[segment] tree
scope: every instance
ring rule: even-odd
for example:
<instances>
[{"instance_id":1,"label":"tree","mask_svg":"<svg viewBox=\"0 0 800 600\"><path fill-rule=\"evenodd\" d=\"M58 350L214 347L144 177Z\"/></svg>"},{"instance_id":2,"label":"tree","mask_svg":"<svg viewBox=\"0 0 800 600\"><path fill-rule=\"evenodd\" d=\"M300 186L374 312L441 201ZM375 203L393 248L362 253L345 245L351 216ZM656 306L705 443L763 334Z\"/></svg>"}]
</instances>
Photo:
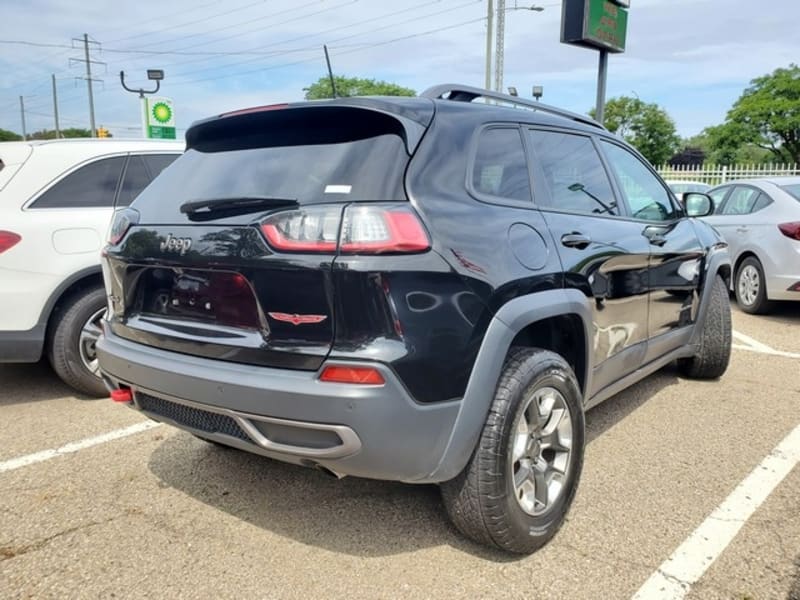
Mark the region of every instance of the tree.
<instances>
[{"instance_id":1,"label":"tree","mask_svg":"<svg viewBox=\"0 0 800 600\"><path fill-rule=\"evenodd\" d=\"M334 76L338 97L367 96L415 96L416 92L412 89L403 87L393 83L371 79L352 77ZM307 88L303 88L306 100L334 98L329 77L324 76Z\"/></svg>"},{"instance_id":2,"label":"tree","mask_svg":"<svg viewBox=\"0 0 800 600\"><path fill-rule=\"evenodd\" d=\"M11 131L3 129L0 129L0 141L15 141L22 140L22 136L15 133Z\"/></svg>"},{"instance_id":3,"label":"tree","mask_svg":"<svg viewBox=\"0 0 800 600\"><path fill-rule=\"evenodd\" d=\"M60 138L86 138L91 137L91 129L77 128L69 128L65 129L60 129ZM56 139L56 132L52 129L44 129L35 132L29 136L30 139L39 140Z\"/></svg>"},{"instance_id":4,"label":"tree","mask_svg":"<svg viewBox=\"0 0 800 600\"><path fill-rule=\"evenodd\" d=\"M622 96L608 101L606 105L604 125L612 132L618 134L635 147L654 165L660 165L665 163L674 155L680 144L680 139L677 134L674 122L664 109L653 103L645 103L641 99ZM594 117L595 111L591 110L590 115Z\"/></svg>"},{"instance_id":5,"label":"tree","mask_svg":"<svg viewBox=\"0 0 800 600\"><path fill-rule=\"evenodd\" d=\"M741 146L749 143L770 152L776 161L800 163L800 66L791 63L788 68L778 68L771 74L754 79L728 113L726 121L723 125L713 128L714 148L730 153L735 145Z\"/></svg>"}]
</instances>

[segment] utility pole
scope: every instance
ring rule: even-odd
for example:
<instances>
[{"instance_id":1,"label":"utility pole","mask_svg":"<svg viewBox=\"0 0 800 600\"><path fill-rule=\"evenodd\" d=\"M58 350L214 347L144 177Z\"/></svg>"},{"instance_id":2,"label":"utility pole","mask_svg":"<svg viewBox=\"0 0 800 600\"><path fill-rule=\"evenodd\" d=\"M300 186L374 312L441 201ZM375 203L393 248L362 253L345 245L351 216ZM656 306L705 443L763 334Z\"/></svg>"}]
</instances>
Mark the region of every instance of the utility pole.
<instances>
[{"instance_id":1,"label":"utility pole","mask_svg":"<svg viewBox=\"0 0 800 600\"><path fill-rule=\"evenodd\" d=\"M86 78L88 91L89 107L91 131L91 137L96 137L96 132L94 108L93 91L91 69L91 62L89 54L89 47L88 34L84 33L83 40L84 38L84 46L86 70Z\"/></svg>"},{"instance_id":2,"label":"utility pole","mask_svg":"<svg viewBox=\"0 0 800 600\"><path fill-rule=\"evenodd\" d=\"M488 0L487 25L486 50L485 81L485 90L491 90L492 53L494 11L493 0Z\"/></svg>"},{"instance_id":3,"label":"utility pole","mask_svg":"<svg viewBox=\"0 0 800 600\"><path fill-rule=\"evenodd\" d=\"M20 95L19 98L20 105L21 115L22 130L23 140L27 140L26 127L25 116L24 101L23 96Z\"/></svg>"},{"instance_id":4,"label":"utility pole","mask_svg":"<svg viewBox=\"0 0 800 600\"><path fill-rule=\"evenodd\" d=\"M55 125L56 139L61 138L59 124L58 107L57 96L56 79L55 74L51 74L52 88L53 99L54 109Z\"/></svg>"},{"instance_id":5,"label":"utility pole","mask_svg":"<svg viewBox=\"0 0 800 600\"><path fill-rule=\"evenodd\" d=\"M505 5L505 0L497 0L497 7L496 32L495 61L495 91L502 92L503 87L504 51L505 19L506 8Z\"/></svg>"},{"instance_id":6,"label":"utility pole","mask_svg":"<svg viewBox=\"0 0 800 600\"><path fill-rule=\"evenodd\" d=\"M105 65L105 63L92 60L90 55L89 46L90 43L98 44L97 42L89 40L89 36L85 33L81 39L73 38L73 43L83 43L84 59L70 58L70 64L74 63L85 63L86 69L86 75L77 79L85 79L87 83L89 106L89 110L91 133L91 137L97 137L95 118L93 91L93 81L101 81L92 77L91 64L100 64Z\"/></svg>"},{"instance_id":7,"label":"utility pole","mask_svg":"<svg viewBox=\"0 0 800 600\"><path fill-rule=\"evenodd\" d=\"M337 98L338 96L333 73L329 56L327 45L323 45L328 72L332 90L332 94L333 98Z\"/></svg>"}]
</instances>

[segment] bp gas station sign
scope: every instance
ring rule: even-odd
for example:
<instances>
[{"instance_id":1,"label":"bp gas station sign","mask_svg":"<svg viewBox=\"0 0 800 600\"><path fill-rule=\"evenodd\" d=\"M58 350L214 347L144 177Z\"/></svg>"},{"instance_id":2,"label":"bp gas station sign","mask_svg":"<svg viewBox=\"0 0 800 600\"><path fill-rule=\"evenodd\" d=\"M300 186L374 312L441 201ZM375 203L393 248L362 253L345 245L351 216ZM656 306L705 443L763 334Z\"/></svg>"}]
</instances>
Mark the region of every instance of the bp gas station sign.
<instances>
[{"instance_id":1,"label":"bp gas station sign","mask_svg":"<svg viewBox=\"0 0 800 600\"><path fill-rule=\"evenodd\" d=\"M154 139L176 139L176 133L174 109L172 100L168 98L146 98L145 103L147 131L147 137Z\"/></svg>"}]
</instances>

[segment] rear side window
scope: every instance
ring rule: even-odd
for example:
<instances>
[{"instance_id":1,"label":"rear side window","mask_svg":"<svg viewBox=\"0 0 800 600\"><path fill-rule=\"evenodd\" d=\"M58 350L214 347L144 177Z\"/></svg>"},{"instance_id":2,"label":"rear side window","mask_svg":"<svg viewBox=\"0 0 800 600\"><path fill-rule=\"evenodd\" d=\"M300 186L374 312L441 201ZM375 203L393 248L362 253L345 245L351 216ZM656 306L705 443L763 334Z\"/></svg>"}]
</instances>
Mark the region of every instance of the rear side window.
<instances>
[{"instance_id":1,"label":"rear side window","mask_svg":"<svg viewBox=\"0 0 800 600\"><path fill-rule=\"evenodd\" d=\"M148 167L150 174L153 179L159 175L163 170L178 158L179 154L150 154L142 156Z\"/></svg>"},{"instance_id":2,"label":"rear side window","mask_svg":"<svg viewBox=\"0 0 800 600\"><path fill-rule=\"evenodd\" d=\"M113 157L95 161L81 167L59 181L44 193L32 204L30 208L78 208L113 207L114 199L126 157Z\"/></svg>"},{"instance_id":3,"label":"rear side window","mask_svg":"<svg viewBox=\"0 0 800 600\"><path fill-rule=\"evenodd\" d=\"M738 186L734 188L721 210L720 215L743 215L750 214L754 209L758 199L759 193L756 189L752 188Z\"/></svg>"},{"instance_id":4,"label":"rear side window","mask_svg":"<svg viewBox=\"0 0 800 600\"><path fill-rule=\"evenodd\" d=\"M550 198L544 201L537 199L537 204L559 210L593 214L619 214L610 182L599 155L590 138L580 135L546 131L530 130L530 138L550 192Z\"/></svg>"},{"instance_id":5,"label":"rear side window","mask_svg":"<svg viewBox=\"0 0 800 600\"><path fill-rule=\"evenodd\" d=\"M472 171L472 188L480 194L509 199L531 202L531 196L529 172L521 136L518 128L491 128L483 131L480 135Z\"/></svg>"},{"instance_id":6,"label":"rear side window","mask_svg":"<svg viewBox=\"0 0 800 600\"><path fill-rule=\"evenodd\" d=\"M120 190L116 206L121 207L128 206L134 199L150 182L151 178L143 160L141 156L132 155L129 158Z\"/></svg>"}]
</instances>

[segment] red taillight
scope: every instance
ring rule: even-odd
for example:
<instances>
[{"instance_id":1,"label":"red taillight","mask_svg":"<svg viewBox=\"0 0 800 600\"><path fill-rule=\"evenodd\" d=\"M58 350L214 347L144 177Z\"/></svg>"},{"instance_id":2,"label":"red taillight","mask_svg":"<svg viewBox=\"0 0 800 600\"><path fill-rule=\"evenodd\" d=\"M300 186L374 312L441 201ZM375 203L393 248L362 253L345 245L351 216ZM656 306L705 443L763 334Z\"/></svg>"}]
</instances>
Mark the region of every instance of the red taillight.
<instances>
[{"instance_id":1,"label":"red taillight","mask_svg":"<svg viewBox=\"0 0 800 600\"><path fill-rule=\"evenodd\" d=\"M21 236L13 232L0 230L0 253L4 252L12 247L22 240Z\"/></svg>"},{"instance_id":2,"label":"red taillight","mask_svg":"<svg viewBox=\"0 0 800 600\"><path fill-rule=\"evenodd\" d=\"M778 224L778 227L783 234L788 237L800 241L800 222L793 222L789 223Z\"/></svg>"},{"instance_id":3,"label":"red taillight","mask_svg":"<svg viewBox=\"0 0 800 600\"><path fill-rule=\"evenodd\" d=\"M418 218L410 209L393 207L367 206L350 206L345 214L345 220L342 228L340 249L342 253L357 254L406 253L425 251L430 248L429 240Z\"/></svg>"},{"instance_id":4,"label":"red taillight","mask_svg":"<svg viewBox=\"0 0 800 600\"><path fill-rule=\"evenodd\" d=\"M110 392L110 397L113 402L120 403L127 403L132 402L133 398L131 389L123 388L121 389L115 389Z\"/></svg>"},{"instance_id":5,"label":"red taillight","mask_svg":"<svg viewBox=\"0 0 800 600\"><path fill-rule=\"evenodd\" d=\"M125 236L132 226L138 223L139 219L139 212L130 208L126 208L115 212L108 238L108 243L113 246L119 243Z\"/></svg>"},{"instance_id":6,"label":"red taillight","mask_svg":"<svg viewBox=\"0 0 800 600\"><path fill-rule=\"evenodd\" d=\"M380 385L385 383L383 376L377 369L369 367L361 367L355 366L351 367L341 366L326 366L320 376L320 380L324 382L346 383L353 384Z\"/></svg>"},{"instance_id":7,"label":"red taillight","mask_svg":"<svg viewBox=\"0 0 800 600\"><path fill-rule=\"evenodd\" d=\"M315 253L334 253L338 250L345 254L371 254L424 252L430 248L430 241L419 219L410 207L403 205L371 204L361 203L348 206L343 215L341 205L320 205L274 214L261 224L261 229L272 247L280 251Z\"/></svg>"}]
</instances>

